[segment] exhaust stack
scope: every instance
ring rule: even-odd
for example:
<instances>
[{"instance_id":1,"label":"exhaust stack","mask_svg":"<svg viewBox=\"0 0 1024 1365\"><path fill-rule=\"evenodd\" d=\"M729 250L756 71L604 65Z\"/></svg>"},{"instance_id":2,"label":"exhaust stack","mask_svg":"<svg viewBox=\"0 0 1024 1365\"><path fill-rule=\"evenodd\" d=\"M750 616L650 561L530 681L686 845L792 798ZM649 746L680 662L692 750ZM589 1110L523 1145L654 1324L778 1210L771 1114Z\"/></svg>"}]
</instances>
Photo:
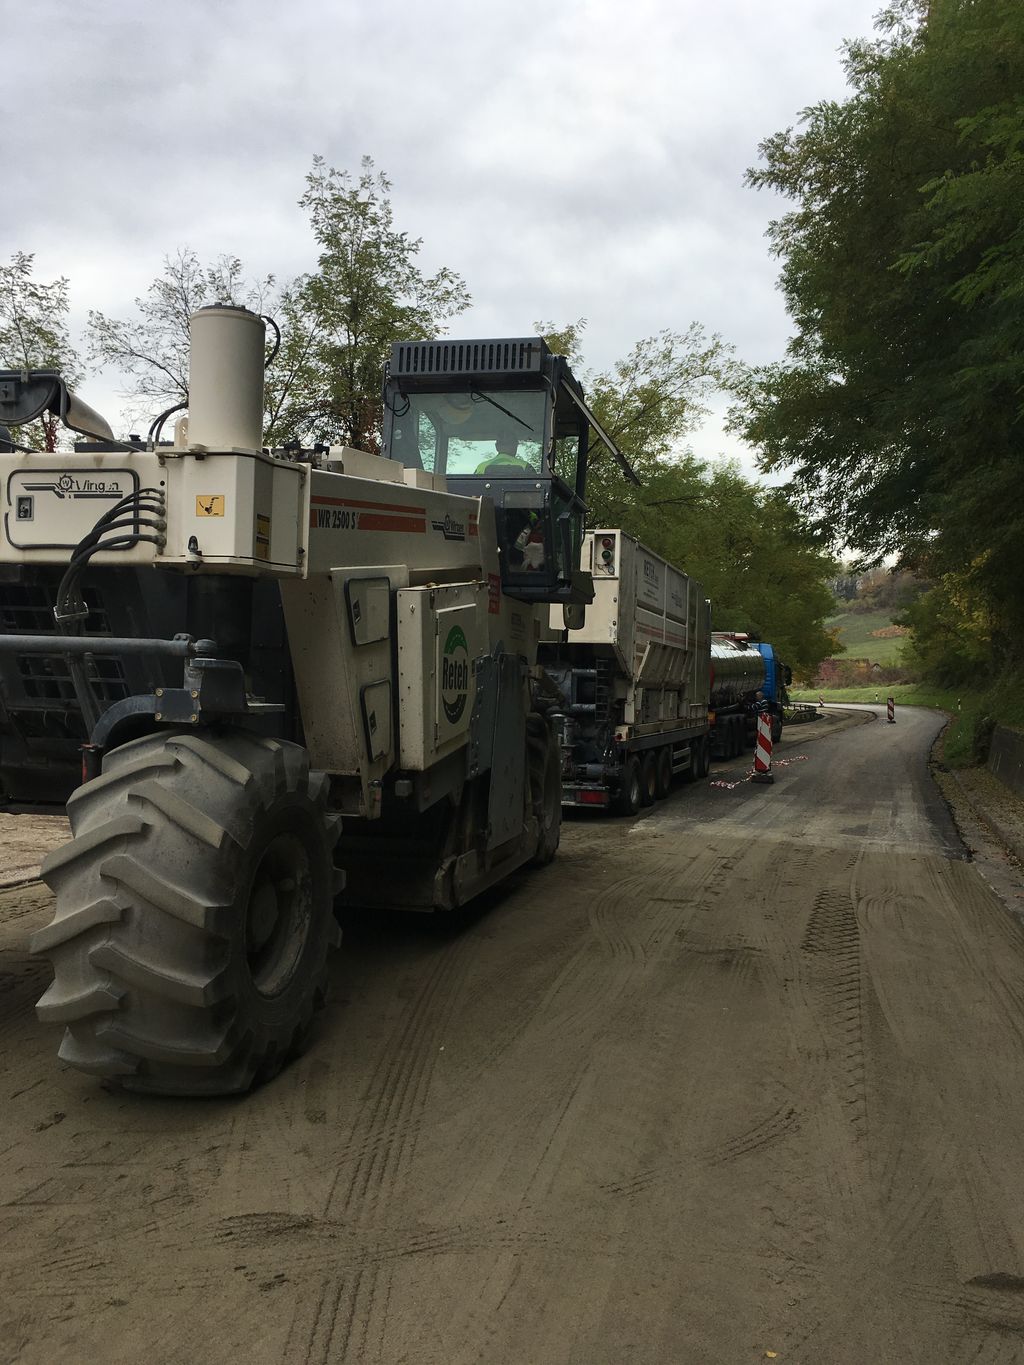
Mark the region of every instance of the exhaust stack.
<instances>
[{"instance_id":1,"label":"exhaust stack","mask_svg":"<svg viewBox=\"0 0 1024 1365\"><path fill-rule=\"evenodd\" d=\"M265 325L261 317L242 307L215 305L197 310L190 318L190 337L188 445L223 451L238 449L250 451L262 449L265 348Z\"/></svg>"}]
</instances>

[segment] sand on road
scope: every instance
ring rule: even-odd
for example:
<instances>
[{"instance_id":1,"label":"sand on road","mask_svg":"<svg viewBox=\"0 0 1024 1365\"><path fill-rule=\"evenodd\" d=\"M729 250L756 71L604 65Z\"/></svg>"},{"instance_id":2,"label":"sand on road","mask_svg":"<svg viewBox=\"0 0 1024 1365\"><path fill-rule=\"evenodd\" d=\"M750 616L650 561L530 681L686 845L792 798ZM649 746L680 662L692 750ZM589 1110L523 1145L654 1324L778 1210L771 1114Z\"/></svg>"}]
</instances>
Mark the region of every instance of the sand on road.
<instances>
[{"instance_id":1,"label":"sand on road","mask_svg":"<svg viewBox=\"0 0 1024 1365\"><path fill-rule=\"evenodd\" d=\"M50 917L49 895L38 885L0 892L0 1203L0 1360L342 1362L388 1365L604 1365L776 1360L817 1365L874 1362L1008 1362L1024 1358L1024 936L969 861L927 773L926 756L940 718L902 709L898 727L864 722L805 743L788 732L775 787L683 788L638 821L570 819L555 864L516 881L458 924L395 916L351 923L334 969L334 1001L310 1052L268 1087L244 1100L185 1102L118 1096L56 1063L57 1033L37 1026L31 1010L48 970L27 953L28 934Z\"/></svg>"}]
</instances>

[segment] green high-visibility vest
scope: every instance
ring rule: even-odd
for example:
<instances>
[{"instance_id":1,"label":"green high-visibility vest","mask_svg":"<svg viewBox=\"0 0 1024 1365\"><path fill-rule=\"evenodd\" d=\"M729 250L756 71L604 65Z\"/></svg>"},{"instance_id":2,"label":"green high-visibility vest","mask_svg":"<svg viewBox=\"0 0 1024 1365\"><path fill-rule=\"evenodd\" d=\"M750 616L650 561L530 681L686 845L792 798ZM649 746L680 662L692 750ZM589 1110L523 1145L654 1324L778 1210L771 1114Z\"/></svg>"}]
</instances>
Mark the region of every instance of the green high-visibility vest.
<instances>
[{"instance_id":1,"label":"green high-visibility vest","mask_svg":"<svg viewBox=\"0 0 1024 1365\"><path fill-rule=\"evenodd\" d=\"M526 471L531 473L535 472L532 465L520 457L511 455L504 452L497 452L482 462L475 470L475 474L484 474L494 465L504 466Z\"/></svg>"}]
</instances>

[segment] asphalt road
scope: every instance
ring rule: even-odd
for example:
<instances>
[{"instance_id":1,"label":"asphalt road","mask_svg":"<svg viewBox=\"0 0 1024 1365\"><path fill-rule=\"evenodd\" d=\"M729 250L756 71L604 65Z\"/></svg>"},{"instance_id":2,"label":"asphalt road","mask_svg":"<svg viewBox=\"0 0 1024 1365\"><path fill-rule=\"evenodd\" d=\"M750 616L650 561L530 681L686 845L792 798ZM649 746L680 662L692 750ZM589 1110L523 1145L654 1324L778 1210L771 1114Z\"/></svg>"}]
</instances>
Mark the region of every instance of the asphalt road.
<instances>
[{"instance_id":1,"label":"asphalt road","mask_svg":"<svg viewBox=\"0 0 1024 1365\"><path fill-rule=\"evenodd\" d=\"M335 1001L311 1052L265 1090L241 1101L181 1102L118 1097L55 1062L56 1039L31 1014L48 969L27 955L28 934L49 919L48 894L39 884L0 892L0 1359L21 1362L352 1362L361 1365L725 1365L765 1359L820 1365L958 1362L995 1365L1024 1360L1024 935L968 860L925 767L937 717L902 709L895 727L873 719L836 732L788 731L774 787L684 788L638 821L572 819L553 867L521 878L460 925L393 917L350 926L334 971Z\"/></svg>"}]
</instances>

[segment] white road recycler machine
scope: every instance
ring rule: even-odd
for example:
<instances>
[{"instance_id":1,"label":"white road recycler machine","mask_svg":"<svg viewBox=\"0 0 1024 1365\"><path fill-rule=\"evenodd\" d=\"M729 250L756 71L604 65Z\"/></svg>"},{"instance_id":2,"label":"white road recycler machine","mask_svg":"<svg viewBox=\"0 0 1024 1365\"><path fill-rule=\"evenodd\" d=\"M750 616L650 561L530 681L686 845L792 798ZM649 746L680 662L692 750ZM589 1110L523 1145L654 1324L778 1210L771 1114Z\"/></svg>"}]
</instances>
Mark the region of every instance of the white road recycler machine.
<instances>
[{"instance_id":1,"label":"white road recycler machine","mask_svg":"<svg viewBox=\"0 0 1024 1365\"><path fill-rule=\"evenodd\" d=\"M593 595L589 575L579 572L586 462L598 442L622 459L594 418L566 362L538 339L397 343L386 373L382 455L345 448L262 448L265 322L242 308L214 306L192 316L188 410L161 441L164 413L145 440L122 440L52 372L0 371L0 798L9 810L67 807L73 837L42 865L57 908L32 945L52 961L55 979L37 1005L40 1020L63 1026L62 1060L133 1090L191 1095L242 1092L302 1049L325 993L328 950L339 941L336 904L443 910L459 907L524 864L549 862L560 840L560 760L548 713L551 688L535 658L552 602L574 621ZM72 452L38 453L17 445L18 429L49 412L83 436Z\"/></svg>"}]
</instances>

